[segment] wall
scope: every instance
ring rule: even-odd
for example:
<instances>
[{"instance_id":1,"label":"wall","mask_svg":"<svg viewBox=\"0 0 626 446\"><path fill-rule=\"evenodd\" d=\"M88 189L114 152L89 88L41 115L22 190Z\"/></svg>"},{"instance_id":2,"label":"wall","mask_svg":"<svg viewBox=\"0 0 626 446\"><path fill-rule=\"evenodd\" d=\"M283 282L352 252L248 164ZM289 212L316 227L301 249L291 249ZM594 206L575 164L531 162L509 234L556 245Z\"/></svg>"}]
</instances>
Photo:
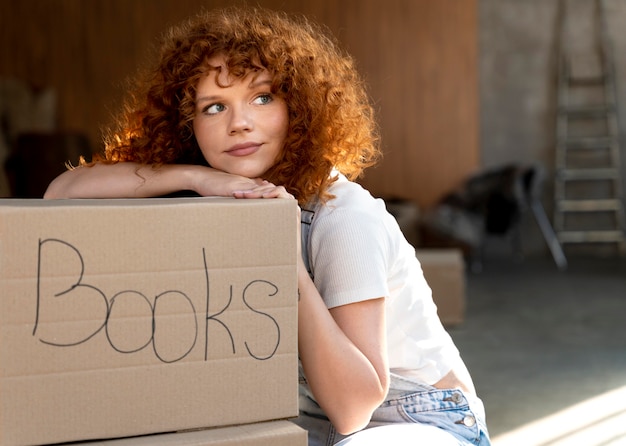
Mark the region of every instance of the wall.
<instances>
[{"instance_id":1,"label":"wall","mask_svg":"<svg viewBox=\"0 0 626 446\"><path fill-rule=\"evenodd\" d=\"M425 208L458 183L478 166L477 13L476 0L342 0L261 0L259 5L304 13L327 25L356 59L371 88L370 92L379 115L385 158L379 167L370 170L363 181L375 195L407 198ZM23 0L0 2L0 36L3 47L0 53L0 76L18 76L38 87L52 86L59 94L59 128L86 132L95 148L99 150L100 128L109 121L110 113L118 107L123 81L144 59L148 49L165 27L195 12L202 5L210 7L234 3L220 0Z\"/></svg>"}]
</instances>

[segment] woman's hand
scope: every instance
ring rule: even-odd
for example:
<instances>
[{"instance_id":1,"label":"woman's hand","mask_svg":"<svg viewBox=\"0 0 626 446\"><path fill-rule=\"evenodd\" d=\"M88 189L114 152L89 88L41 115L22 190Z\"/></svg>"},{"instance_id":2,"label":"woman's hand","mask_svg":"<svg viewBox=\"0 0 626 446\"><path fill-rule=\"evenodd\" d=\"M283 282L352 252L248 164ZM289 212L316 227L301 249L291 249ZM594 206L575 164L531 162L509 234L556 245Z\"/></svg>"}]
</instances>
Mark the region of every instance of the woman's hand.
<instances>
[{"instance_id":1,"label":"woman's hand","mask_svg":"<svg viewBox=\"0 0 626 446\"><path fill-rule=\"evenodd\" d=\"M220 171L212 168L200 166L194 166L189 172L191 179L189 189L194 191L202 196L226 196L230 197L235 196L235 192L248 191L256 189L258 187L269 183L259 178L253 179ZM245 197L236 197L239 198L247 198Z\"/></svg>"},{"instance_id":2,"label":"woman's hand","mask_svg":"<svg viewBox=\"0 0 626 446\"><path fill-rule=\"evenodd\" d=\"M291 194L282 186L277 186L265 180L261 180L257 185L248 189L235 190L232 195L236 198L278 198L295 199L295 197Z\"/></svg>"}]
</instances>

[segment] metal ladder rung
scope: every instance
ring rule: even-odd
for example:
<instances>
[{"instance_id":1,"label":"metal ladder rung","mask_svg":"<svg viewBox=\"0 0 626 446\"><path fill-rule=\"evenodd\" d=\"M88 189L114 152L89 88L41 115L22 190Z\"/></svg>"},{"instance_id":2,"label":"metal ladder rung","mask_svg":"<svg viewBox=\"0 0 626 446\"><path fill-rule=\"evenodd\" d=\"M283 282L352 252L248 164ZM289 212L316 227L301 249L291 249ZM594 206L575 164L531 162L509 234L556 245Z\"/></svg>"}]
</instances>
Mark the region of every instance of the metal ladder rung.
<instances>
[{"instance_id":1,"label":"metal ladder rung","mask_svg":"<svg viewBox=\"0 0 626 446\"><path fill-rule=\"evenodd\" d=\"M618 230L611 230L601 231L598 230L594 231L562 231L558 233L558 237L561 243L618 243L624 241L624 236L622 232Z\"/></svg>"},{"instance_id":2,"label":"metal ladder rung","mask_svg":"<svg viewBox=\"0 0 626 446\"><path fill-rule=\"evenodd\" d=\"M583 77L583 76L578 77L574 76L568 76L567 83L571 86L592 86L603 85L605 81L605 75L599 75L597 76L587 76Z\"/></svg>"},{"instance_id":3,"label":"metal ladder rung","mask_svg":"<svg viewBox=\"0 0 626 446\"><path fill-rule=\"evenodd\" d=\"M613 107L605 104L599 104L595 105L579 105L573 106L571 105L559 107L559 112L564 115L571 118L600 117L604 118L607 114L613 113Z\"/></svg>"},{"instance_id":4,"label":"metal ladder rung","mask_svg":"<svg viewBox=\"0 0 626 446\"><path fill-rule=\"evenodd\" d=\"M595 149L608 148L616 142L615 138L608 136L598 136L594 137L588 137L568 138L563 141L568 149Z\"/></svg>"},{"instance_id":5,"label":"metal ladder rung","mask_svg":"<svg viewBox=\"0 0 626 446\"><path fill-rule=\"evenodd\" d=\"M563 180L568 181L601 180L614 180L619 178L619 171L615 168L594 168L592 169L562 169L557 172L558 176Z\"/></svg>"},{"instance_id":6,"label":"metal ladder rung","mask_svg":"<svg viewBox=\"0 0 626 446\"><path fill-rule=\"evenodd\" d=\"M620 200L616 199L600 199L596 200L560 200L556 202L560 212L603 212L618 211L622 209L622 204Z\"/></svg>"}]
</instances>

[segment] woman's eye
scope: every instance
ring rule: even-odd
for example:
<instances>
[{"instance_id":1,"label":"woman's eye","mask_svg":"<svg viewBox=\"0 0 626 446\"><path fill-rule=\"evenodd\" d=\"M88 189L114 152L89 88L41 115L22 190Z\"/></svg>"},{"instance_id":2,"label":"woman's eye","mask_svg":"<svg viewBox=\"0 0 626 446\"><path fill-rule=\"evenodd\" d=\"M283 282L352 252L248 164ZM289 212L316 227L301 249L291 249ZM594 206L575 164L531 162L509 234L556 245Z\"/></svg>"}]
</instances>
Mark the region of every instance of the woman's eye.
<instances>
[{"instance_id":1,"label":"woman's eye","mask_svg":"<svg viewBox=\"0 0 626 446\"><path fill-rule=\"evenodd\" d=\"M271 94L260 94L254 101L256 104L263 105L267 104L273 101Z\"/></svg>"},{"instance_id":2,"label":"woman's eye","mask_svg":"<svg viewBox=\"0 0 626 446\"><path fill-rule=\"evenodd\" d=\"M220 112L224 111L225 107L223 104L218 103L207 106L204 110L204 112L210 115L216 114Z\"/></svg>"}]
</instances>

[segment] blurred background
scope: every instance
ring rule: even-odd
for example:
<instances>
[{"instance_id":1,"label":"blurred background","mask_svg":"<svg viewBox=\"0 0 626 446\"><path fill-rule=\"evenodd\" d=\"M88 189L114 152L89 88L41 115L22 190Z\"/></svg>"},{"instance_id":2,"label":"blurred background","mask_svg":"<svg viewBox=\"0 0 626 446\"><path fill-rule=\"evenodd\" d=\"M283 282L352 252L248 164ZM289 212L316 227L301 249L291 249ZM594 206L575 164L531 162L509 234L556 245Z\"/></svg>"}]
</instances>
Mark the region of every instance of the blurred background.
<instances>
[{"instance_id":1,"label":"blurred background","mask_svg":"<svg viewBox=\"0 0 626 446\"><path fill-rule=\"evenodd\" d=\"M576 70L604 75L596 57L610 61L616 128L607 124L605 130L615 137L614 152L624 159L623 139L626 119L626 0L321 0L257 0L256 5L305 14L328 27L351 54L368 83L380 123L384 160L360 180L373 194L386 200L408 238L419 249L458 249L466 262L464 297L468 307L463 321L449 328L472 366L487 408L493 433L499 436L593 396L626 385L626 330L622 328L626 305L622 204L615 209L617 238L602 242L559 242L554 227L560 192L558 154L563 128L558 126L564 87L559 72L564 47L581 55ZM0 197L40 198L50 180L83 157L102 150L100 132L120 105L126 78L147 61L159 36L166 28L202 9L242 3L234 0L1 0L0 11ZM519 404L541 378L543 356L536 351L546 345L560 353L562 337L540 338L528 345L528 332L539 329L559 334L575 330L590 351L610 346L592 371L583 368L593 360L569 364L581 371L549 404L538 399ZM622 201L625 162L611 166L620 186L611 194ZM502 329L514 330L523 345L504 341ZM584 198L597 201L601 198L595 186L583 187ZM538 438L535 430L534 439L510 444L565 444ZM610 384L593 373L612 369ZM624 421L625 404L609 417ZM506 383L513 383L518 393L501 392ZM566 351L583 359L588 350ZM570 287L574 276L587 286ZM583 307L589 312L569 314L567 310ZM523 353L525 360L511 358L512 351ZM523 366L538 361L537 369ZM564 376L560 368L553 377Z\"/></svg>"}]
</instances>

